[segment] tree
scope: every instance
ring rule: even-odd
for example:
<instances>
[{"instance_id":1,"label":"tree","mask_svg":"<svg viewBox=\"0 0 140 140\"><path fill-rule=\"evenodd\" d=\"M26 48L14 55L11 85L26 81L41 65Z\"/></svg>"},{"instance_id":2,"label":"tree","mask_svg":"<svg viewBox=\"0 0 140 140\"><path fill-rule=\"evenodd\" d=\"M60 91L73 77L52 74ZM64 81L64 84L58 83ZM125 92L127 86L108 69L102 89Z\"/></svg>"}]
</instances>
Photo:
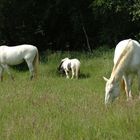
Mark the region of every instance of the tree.
<instances>
[{"instance_id":1,"label":"tree","mask_svg":"<svg viewBox=\"0 0 140 140\"><path fill-rule=\"evenodd\" d=\"M112 48L119 41L128 38L133 38L138 40L140 36L139 30L140 28L139 20L140 18L140 13L139 6L140 2L136 0L116 0L118 1L110 0L78 0L74 1L68 0L45 0L47 1L39 0L30 0L26 1L22 0L1 0L0 3L0 40L0 44L15 45L25 43L36 45L41 52L47 49L58 50L81 50L90 51L104 44L108 45Z\"/></svg>"}]
</instances>

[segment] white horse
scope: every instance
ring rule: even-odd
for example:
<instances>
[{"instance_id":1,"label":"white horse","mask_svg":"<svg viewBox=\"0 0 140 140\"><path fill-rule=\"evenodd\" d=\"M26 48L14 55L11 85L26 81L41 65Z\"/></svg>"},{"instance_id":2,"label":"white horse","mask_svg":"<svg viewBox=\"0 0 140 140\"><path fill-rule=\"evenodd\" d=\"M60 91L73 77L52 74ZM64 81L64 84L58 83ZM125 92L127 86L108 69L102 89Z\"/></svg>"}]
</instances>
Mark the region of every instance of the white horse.
<instances>
[{"instance_id":1,"label":"white horse","mask_svg":"<svg viewBox=\"0 0 140 140\"><path fill-rule=\"evenodd\" d=\"M110 78L108 79L104 77L105 82L106 80L105 95L105 104L109 103L110 102L114 101L115 98L119 96L120 90L120 82L122 79L123 78L125 85L125 91L127 96L127 100L131 99L132 95L131 94L131 89L133 77L134 74L138 76L138 89L140 94L140 45L137 41L130 39L126 39L128 40L124 40L118 43L115 50L114 59L114 65Z\"/></svg>"},{"instance_id":2,"label":"white horse","mask_svg":"<svg viewBox=\"0 0 140 140\"><path fill-rule=\"evenodd\" d=\"M72 71L72 75L71 79L75 78L73 77L75 76L78 80L80 69L80 61L77 59L73 59L65 58L63 59L62 59L60 64L58 68L58 70L62 72L63 70L65 72L66 76L66 78L69 78L69 71Z\"/></svg>"},{"instance_id":3,"label":"white horse","mask_svg":"<svg viewBox=\"0 0 140 140\"><path fill-rule=\"evenodd\" d=\"M27 64L30 72L30 79L32 79L35 75L37 71L38 59L38 50L35 46L31 45L17 45L19 46L14 46L10 47L6 46L0 46L0 79L2 82L3 78L3 74L4 68L13 80L13 77L10 72L9 70L9 66L12 65L17 65L23 62L24 61L26 61Z\"/></svg>"}]
</instances>

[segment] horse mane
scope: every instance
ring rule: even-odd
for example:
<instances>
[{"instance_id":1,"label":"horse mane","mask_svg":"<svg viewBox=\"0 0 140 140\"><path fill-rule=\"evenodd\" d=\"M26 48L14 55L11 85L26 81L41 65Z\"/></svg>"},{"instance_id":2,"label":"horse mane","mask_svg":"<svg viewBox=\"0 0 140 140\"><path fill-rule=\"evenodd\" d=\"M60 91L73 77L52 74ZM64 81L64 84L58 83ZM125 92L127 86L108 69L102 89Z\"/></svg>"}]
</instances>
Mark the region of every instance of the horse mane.
<instances>
[{"instance_id":1,"label":"horse mane","mask_svg":"<svg viewBox=\"0 0 140 140\"><path fill-rule=\"evenodd\" d=\"M118 59L116 64L114 65L111 75L111 77L113 77L117 74L115 73L123 72L123 70L125 67L129 62L130 58L131 58L133 53L132 54L133 46L132 47L133 42L132 39L130 39L127 44L125 48Z\"/></svg>"},{"instance_id":2,"label":"horse mane","mask_svg":"<svg viewBox=\"0 0 140 140\"><path fill-rule=\"evenodd\" d=\"M57 69L60 70L60 69L62 65L65 60L70 59L67 57L63 59L62 59Z\"/></svg>"},{"instance_id":3,"label":"horse mane","mask_svg":"<svg viewBox=\"0 0 140 140\"><path fill-rule=\"evenodd\" d=\"M58 67L59 68L57 68L59 72L61 67L61 66L63 62L62 60Z\"/></svg>"}]
</instances>

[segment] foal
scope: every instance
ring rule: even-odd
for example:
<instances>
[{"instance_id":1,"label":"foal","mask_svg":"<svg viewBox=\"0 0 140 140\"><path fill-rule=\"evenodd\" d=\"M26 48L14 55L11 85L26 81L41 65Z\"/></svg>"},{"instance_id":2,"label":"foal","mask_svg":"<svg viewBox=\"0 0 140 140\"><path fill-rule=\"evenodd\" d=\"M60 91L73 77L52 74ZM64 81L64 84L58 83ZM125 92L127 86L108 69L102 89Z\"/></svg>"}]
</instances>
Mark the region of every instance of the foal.
<instances>
[{"instance_id":1,"label":"foal","mask_svg":"<svg viewBox=\"0 0 140 140\"><path fill-rule=\"evenodd\" d=\"M59 71L61 72L65 72L66 76L66 78L70 78L69 75L69 71L72 71L72 75L71 79L73 79L75 75L76 79L78 79L80 70L80 61L77 59L73 59L65 58L63 59L62 59L60 64L58 68Z\"/></svg>"}]
</instances>

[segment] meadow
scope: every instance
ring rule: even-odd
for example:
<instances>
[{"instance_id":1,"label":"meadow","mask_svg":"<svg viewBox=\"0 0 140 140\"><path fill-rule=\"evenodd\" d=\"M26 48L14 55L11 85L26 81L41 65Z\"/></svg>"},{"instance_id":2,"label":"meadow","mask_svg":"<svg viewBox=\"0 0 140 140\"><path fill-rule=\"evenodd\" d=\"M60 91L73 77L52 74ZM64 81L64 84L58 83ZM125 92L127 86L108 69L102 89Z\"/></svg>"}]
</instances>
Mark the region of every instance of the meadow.
<instances>
[{"instance_id":1,"label":"meadow","mask_svg":"<svg viewBox=\"0 0 140 140\"><path fill-rule=\"evenodd\" d=\"M36 80L29 81L29 74L28 70L12 69L11 70L15 77L15 81L11 80L5 72L4 75L4 81L0 83L0 140L119 140L136 140L140 138L140 100L138 100L137 85L137 80L134 81L133 96L133 101L129 102L126 101L126 96L122 93L119 98L111 105L105 108L104 101L104 91L105 83L102 77L105 76L109 79L113 64L113 50L105 50L99 49L90 54L83 52L46 52L41 59L38 76ZM73 79L66 79L65 76L58 74L56 70L60 60L65 57L77 57L81 62L81 72L79 80Z\"/></svg>"}]
</instances>

